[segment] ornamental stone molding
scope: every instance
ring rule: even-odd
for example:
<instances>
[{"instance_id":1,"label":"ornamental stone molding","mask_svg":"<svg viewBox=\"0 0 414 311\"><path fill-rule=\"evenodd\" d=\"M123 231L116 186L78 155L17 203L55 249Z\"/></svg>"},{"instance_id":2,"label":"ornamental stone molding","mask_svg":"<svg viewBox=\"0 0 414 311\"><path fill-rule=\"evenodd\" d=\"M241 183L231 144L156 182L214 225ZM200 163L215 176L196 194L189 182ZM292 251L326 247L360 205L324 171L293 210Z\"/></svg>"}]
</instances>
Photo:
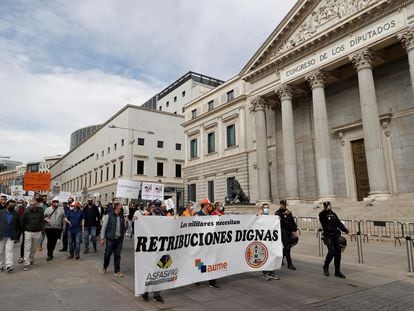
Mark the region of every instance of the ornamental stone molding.
<instances>
[{"instance_id":1,"label":"ornamental stone molding","mask_svg":"<svg viewBox=\"0 0 414 311\"><path fill-rule=\"evenodd\" d=\"M250 110L251 112L255 112L261 110L266 110L267 106L266 100L262 97L264 96L254 96L250 101Z\"/></svg>"},{"instance_id":2,"label":"ornamental stone molding","mask_svg":"<svg viewBox=\"0 0 414 311\"><path fill-rule=\"evenodd\" d=\"M360 70L366 68L372 68L373 62L374 57L372 53L368 48L364 48L364 49L358 51L354 53L349 56L350 61L352 62L357 70Z\"/></svg>"},{"instance_id":3,"label":"ornamental stone molding","mask_svg":"<svg viewBox=\"0 0 414 311\"><path fill-rule=\"evenodd\" d=\"M290 49L313 37L317 34L338 23L342 20L365 9L366 8L379 2L382 0L322 0L318 6L312 11L295 33L278 47L276 51L272 53L272 57L276 57L284 53Z\"/></svg>"},{"instance_id":4,"label":"ornamental stone molding","mask_svg":"<svg viewBox=\"0 0 414 311\"><path fill-rule=\"evenodd\" d=\"M402 32L397 35L398 38L401 42L403 46L406 50L407 52L414 48L414 27L411 27Z\"/></svg>"},{"instance_id":5,"label":"ornamental stone molding","mask_svg":"<svg viewBox=\"0 0 414 311\"><path fill-rule=\"evenodd\" d=\"M275 93L279 96L280 100L292 100L292 96L293 92L292 88L287 84L281 84L275 91Z\"/></svg>"},{"instance_id":6,"label":"ornamental stone molding","mask_svg":"<svg viewBox=\"0 0 414 311\"><path fill-rule=\"evenodd\" d=\"M307 80L311 87L313 89L317 87L324 87L326 79L326 73L322 70L319 69L315 70L306 75L305 78Z\"/></svg>"}]
</instances>

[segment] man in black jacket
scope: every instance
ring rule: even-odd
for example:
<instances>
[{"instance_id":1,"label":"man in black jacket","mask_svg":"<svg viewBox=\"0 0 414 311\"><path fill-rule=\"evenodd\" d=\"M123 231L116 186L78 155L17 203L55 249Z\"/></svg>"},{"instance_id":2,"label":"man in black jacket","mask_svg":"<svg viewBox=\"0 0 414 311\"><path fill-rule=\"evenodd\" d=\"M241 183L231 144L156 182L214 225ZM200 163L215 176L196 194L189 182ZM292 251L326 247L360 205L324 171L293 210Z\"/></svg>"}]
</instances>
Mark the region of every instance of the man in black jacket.
<instances>
[{"instance_id":1,"label":"man in black jacket","mask_svg":"<svg viewBox=\"0 0 414 311\"><path fill-rule=\"evenodd\" d=\"M292 264L291 253L291 240L292 236L297 237L297 226L293 217L292 213L287 208L287 200L280 200L280 207L275 214L279 216L280 220L282 235L283 250L283 254L287 261L288 266L287 267L292 270L296 270L296 267Z\"/></svg>"},{"instance_id":2,"label":"man in black jacket","mask_svg":"<svg viewBox=\"0 0 414 311\"><path fill-rule=\"evenodd\" d=\"M30 265L33 265L35 253L40 240L44 224L44 213L43 209L38 205L41 204L34 199L30 201L30 207L26 211L23 216L23 220L22 222L25 233L25 256L24 260L25 262L24 267L24 271L28 271Z\"/></svg>"},{"instance_id":3,"label":"man in black jacket","mask_svg":"<svg viewBox=\"0 0 414 311\"><path fill-rule=\"evenodd\" d=\"M319 213L319 219L323 229L323 233L324 241L328 249L328 253L326 257L325 262L323 269L325 276L329 276L329 265L334 257L335 275L336 277L345 278L345 275L340 271L341 255L341 248L339 242L339 238L341 235L341 231L348 234L351 238L353 236L349 231L343 224L340 220L338 216L332 211L332 207L330 201L323 202L324 210Z\"/></svg>"},{"instance_id":4,"label":"man in black jacket","mask_svg":"<svg viewBox=\"0 0 414 311\"><path fill-rule=\"evenodd\" d=\"M6 209L0 210L0 271L4 271L4 267L8 273L14 270L14 264L13 253L14 242L20 239L18 235L20 231L20 217L15 210L15 200L8 200L6 205L7 207Z\"/></svg>"},{"instance_id":5,"label":"man in black jacket","mask_svg":"<svg viewBox=\"0 0 414 311\"><path fill-rule=\"evenodd\" d=\"M100 219L101 219L98 207L94 203L93 205L93 201L90 197L87 202L87 205L83 208L84 220L84 254L89 253L89 237L90 235L94 250L95 254L97 250L97 243L96 238L97 232L97 228L100 224Z\"/></svg>"}]
</instances>

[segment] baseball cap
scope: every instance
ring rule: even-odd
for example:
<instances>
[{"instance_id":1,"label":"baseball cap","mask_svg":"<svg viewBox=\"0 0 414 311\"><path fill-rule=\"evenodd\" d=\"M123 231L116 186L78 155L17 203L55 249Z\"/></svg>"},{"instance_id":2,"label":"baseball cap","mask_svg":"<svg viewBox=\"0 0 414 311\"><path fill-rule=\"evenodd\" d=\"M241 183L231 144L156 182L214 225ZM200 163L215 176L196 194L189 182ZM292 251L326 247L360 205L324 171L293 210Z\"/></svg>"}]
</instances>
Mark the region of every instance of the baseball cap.
<instances>
[{"instance_id":1,"label":"baseball cap","mask_svg":"<svg viewBox=\"0 0 414 311\"><path fill-rule=\"evenodd\" d=\"M70 205L70 206L74 206L79 207L80 205L81 204L77 201L73 201Z\"/></svg>"},{"instance_id":2,"label":"baseball cap","mask_svg":"<svg viewBox=\"0 0 414 311\"><path fill-rule=\"evenodd\" d=\"M200 203L201 204L211 204L210 200L207 198L205 198L201 200Z\"/></svg>"}]
</instances>

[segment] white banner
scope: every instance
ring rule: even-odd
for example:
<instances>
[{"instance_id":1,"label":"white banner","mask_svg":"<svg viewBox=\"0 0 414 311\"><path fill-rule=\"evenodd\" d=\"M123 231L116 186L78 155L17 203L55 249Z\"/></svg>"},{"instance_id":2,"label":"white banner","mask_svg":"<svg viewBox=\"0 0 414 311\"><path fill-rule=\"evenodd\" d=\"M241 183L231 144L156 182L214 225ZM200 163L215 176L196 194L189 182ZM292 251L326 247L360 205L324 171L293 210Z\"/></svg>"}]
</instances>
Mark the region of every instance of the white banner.
<instances>
[{"instance_id":1,"label":"white banner","mask_svg":"<svg viewBox=\"0 0 414 311\"><path fill-rule=\"evenodd\" d=\"M129 180L123 179L119 179L118 182L117 186L116 197L123 198L125 198L138 199L141 182L139 181Z\"/></svg>"},{"instance_id":2,"label":"white banner","mask_svg":"<svg viewBox=\"0 0 414 311\"><path fill-rule=\"evenodd\" d=\"M137 296L146 292L169 289L207 280L215 279L239 273L280 269L283 255L282 248L279 217L272 215L226 215L222 216L169 217L143 216L135 221L135 295Z\"/></svg>"}]
</instances>

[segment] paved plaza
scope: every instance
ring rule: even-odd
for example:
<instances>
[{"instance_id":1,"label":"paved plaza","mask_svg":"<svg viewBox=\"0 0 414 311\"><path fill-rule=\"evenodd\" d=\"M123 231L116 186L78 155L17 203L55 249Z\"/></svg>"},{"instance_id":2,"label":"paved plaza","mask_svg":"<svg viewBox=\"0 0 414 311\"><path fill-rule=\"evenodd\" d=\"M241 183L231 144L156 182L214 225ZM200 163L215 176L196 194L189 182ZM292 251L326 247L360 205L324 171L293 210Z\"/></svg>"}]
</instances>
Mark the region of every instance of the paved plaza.
<instances>
[{"instance_id":1,"label":"paved plaza","mask_svg":"<svg viewBox=\"0 0 414 311\"><path fill-rule=\"evenodd\" d=\"M80 261L66 260L67 254L56 252L54 260L47 262L45 251L36 254L35 266L29 271L23 272L23 266L18 264L13 273L0 273L2 288L0 295L1 311L30 310L66 310L230 310L358 310L414 310L414 278L407 276L406 244L394 246L394 241L371 241L363 244L364 256L364 264L358 264L358 260L356 243L350 241L343 257L343 271L347 278L343 280L333 276L333 264L331 268L331 277L325 277L322 272L322 259L319 255L318 240L313 232L302 232L299 244L293 250L293 257L297 271L288 270L284 265L278 273L282 279L269 281L262 280L261 273L246 273L218 280L222 290L211 289L205 284L193 285L162 292L165 301L163 305L153 302L144 302L134 296L133 242L126 238L124 246L121 268L126 274L124 278L118 278L112 275L112 261L108 273L103 276L100 272L103 254L102 248L95 254L81 255ZM18 254L18 245L14 251Z\"/></svg>"}]
</instances>

